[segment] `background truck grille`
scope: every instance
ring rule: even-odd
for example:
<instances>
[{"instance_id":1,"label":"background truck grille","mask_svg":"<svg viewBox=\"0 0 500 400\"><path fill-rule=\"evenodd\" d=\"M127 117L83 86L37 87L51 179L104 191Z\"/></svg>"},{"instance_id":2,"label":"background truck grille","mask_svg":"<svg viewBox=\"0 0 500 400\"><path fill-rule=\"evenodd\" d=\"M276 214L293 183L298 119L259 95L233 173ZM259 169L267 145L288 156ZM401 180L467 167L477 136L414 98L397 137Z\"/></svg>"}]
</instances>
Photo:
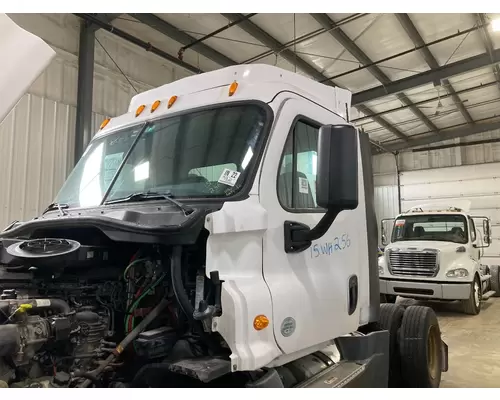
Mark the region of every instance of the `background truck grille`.
<instances>
[{"instance_id":1,"label":"background truck grille","mask_svg":"<svg viewBox=\"0 0 500 400\"><path fill-rule=\"evenodd\" d=\"M405 250L403 251L389 251L389 270L392 275L407 276L434 277L438 271L438 252L434 250L413 251Z\"/></svg>"}]
</instances>

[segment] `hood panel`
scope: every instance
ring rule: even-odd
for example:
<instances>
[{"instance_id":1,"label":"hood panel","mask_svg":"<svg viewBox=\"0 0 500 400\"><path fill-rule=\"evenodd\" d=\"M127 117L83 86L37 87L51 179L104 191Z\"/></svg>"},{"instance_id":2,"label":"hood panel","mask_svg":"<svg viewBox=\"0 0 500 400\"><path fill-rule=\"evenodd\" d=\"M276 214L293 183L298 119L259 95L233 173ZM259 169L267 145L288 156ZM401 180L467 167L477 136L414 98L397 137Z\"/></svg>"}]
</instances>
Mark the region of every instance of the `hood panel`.
<instances>
[{"instance_id":1,"label":"hood panel","mask_svg":"<svg viewBox=\"0 0 500 400\"><path fill-rule=\"evenodd\" d=\"M194 242L203 227L205 216L217 206L195 206L193 213L186 215L175 207L155 202L143 204L138 204L107 206L89 209L71 210L64 210L64 215L54 211L26 222L18 222L0 233L0 242L4 239L48 237L61 237L59 233L81 230L91 228L97 229L110 239L117 242L163 243L174 244L185 244ZM68 239L72 237L61 236Z\"/></svg>"},{"instance_id":2,"label":"hood panel","mask_svg":"<svg viewBox=\"0 0 500 400\"><path fill-rule=\"evenodd\" d=\"M56 54L51 47L38 37L24 30L17 25L5 14L0 14L0 60L2 60L2 64L0 76L0 124L33 83L47 67Z\"/></svg>"},{"instance_id":3,"label":"hood panel","mask_svg":"<svg viewBox=\"0 0 500 400\"><path fill-rule=\"evenodd\" d=\"M466 244L455 243L451 242L437 241L400 241L398 242L391 243L386 247L389 249L416 249L420 250L427 249L434 249L438 250L442 252L456 252L457 247L466 246Z\"/></svg>"}]
</instances>

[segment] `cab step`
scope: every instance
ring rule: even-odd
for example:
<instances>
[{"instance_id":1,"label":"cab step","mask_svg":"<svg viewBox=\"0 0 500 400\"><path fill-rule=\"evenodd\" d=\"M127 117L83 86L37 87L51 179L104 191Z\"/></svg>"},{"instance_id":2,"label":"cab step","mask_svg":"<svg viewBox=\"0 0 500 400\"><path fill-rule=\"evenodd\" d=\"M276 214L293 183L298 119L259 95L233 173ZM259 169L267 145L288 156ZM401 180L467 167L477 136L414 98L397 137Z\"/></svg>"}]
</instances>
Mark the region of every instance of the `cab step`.
<instances>
[{"instance_id":1,"label":"cab step","mask_svg":"<svg viewBox=\"0 0 500 400\"><path fill-rule=\"evenodd\" d=\"M488 300L488 299L496 294L497 293L493 290L491 290L487 292L482 295L482 300L484 301Z\"/></svg>"}]
</instances>

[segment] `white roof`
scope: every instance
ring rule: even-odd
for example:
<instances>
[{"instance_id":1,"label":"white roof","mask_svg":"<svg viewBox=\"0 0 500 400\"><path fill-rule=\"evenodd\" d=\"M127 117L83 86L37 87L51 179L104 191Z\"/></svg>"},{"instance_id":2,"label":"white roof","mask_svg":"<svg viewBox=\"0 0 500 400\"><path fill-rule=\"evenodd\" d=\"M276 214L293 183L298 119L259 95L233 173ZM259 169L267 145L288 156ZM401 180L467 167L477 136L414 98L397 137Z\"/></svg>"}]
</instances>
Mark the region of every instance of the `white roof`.
<instances>
[{"instance_id":1,"label":"white roof","mask_svg":"<svg viewBox=\"0 0 500 400\"><path fill-rule=\"evenodd\" d=\"M148 105L157 100L165 100L174 95L179 96L196 93L223 86L227 86L236 81L245 88L261 86L272 84L280 84L318 103L345 118L346 112L351 106L351 92L341 88L328 86L292 72L273 66L261 64L253 64L251 65L236 65L197 75L190 76L139 94L133 97L128 108L128 112L133 112L141 105Z\"/></svg>"},{"instance_id":2,"label":"white roof","mask_svg":"<svg viewBox=\"0 0 500 400\"><path fill-rule=\"evenodd\" d=\"M440 212L455 212L468 213L470 210L471 202L467 200L454 200L453 203L442 201L443 202L438 201L414 206L404 213L405 214L419 213Z\"/></svg>"}]
</instances>

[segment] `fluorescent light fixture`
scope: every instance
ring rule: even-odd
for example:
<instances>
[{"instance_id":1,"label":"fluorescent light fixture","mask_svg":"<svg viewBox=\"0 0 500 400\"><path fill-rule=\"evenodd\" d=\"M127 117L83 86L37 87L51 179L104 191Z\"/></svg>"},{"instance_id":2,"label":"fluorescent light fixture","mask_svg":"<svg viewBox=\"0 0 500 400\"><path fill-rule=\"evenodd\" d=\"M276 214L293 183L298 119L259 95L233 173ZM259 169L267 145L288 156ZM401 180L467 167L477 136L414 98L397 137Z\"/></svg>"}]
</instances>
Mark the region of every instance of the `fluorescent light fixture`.
<instances>
[{"instance_id":1,"label":"fluorescent light fixture","mask_svg":"<svg viewBox=\"0 0 500 400\"><path fill-rule=\"evenodd\" d=\"M499 32L500 30L500 19L495 19L491 21L492 31L495 32Z\"/></svg>"}]
</instances>

